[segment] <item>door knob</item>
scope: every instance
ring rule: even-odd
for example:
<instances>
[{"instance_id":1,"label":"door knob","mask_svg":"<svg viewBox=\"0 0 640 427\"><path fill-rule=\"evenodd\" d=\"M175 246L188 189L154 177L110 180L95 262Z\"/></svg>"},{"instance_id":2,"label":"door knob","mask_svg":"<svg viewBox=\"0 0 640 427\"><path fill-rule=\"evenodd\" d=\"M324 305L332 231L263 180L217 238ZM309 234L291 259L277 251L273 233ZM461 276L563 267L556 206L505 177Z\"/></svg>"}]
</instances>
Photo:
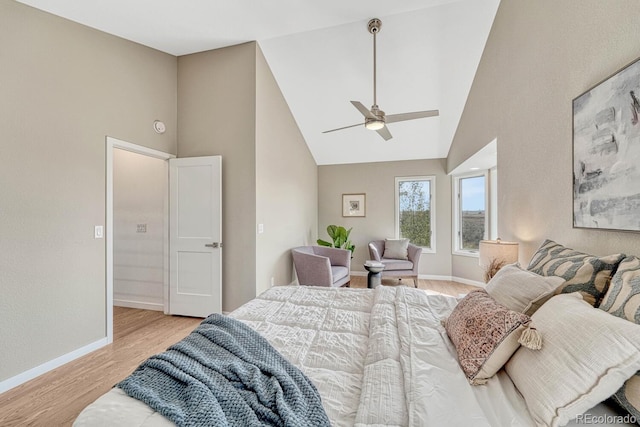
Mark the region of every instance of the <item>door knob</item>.
<instances>
[{"instance_id":1,"label":"door knob","mask_svg":"<svg viewBox=\"0 0 640 427\"><path fill-rule=\"evenodd\" d=\"M205 247L217 248L222 247L222 243L214 242L210 244L205 244Z\"/></svg>"}]
</instances>

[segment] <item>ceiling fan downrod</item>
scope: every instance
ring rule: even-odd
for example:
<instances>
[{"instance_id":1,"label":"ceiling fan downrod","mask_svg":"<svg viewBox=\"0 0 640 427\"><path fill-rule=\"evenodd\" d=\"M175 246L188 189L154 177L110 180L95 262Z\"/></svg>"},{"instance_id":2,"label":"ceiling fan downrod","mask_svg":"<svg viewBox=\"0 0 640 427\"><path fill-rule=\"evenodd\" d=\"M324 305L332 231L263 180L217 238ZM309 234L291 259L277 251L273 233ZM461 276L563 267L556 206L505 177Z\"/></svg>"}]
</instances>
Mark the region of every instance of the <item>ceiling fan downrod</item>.
<instances>
[{"instance_id":1,"label":"ceiling fan downrod","mask_svg":"<svg viewBox=\"0 0 640 427\"><path fill-rule=\"evenodd\" d=\"M377 33L381 30L382 22L377 18L372 18L368 23L368 30L373 36L373 99L373 104L372 109L377 109L377 79L377 68L376 37Z\"/></svg>"}]
</instances>

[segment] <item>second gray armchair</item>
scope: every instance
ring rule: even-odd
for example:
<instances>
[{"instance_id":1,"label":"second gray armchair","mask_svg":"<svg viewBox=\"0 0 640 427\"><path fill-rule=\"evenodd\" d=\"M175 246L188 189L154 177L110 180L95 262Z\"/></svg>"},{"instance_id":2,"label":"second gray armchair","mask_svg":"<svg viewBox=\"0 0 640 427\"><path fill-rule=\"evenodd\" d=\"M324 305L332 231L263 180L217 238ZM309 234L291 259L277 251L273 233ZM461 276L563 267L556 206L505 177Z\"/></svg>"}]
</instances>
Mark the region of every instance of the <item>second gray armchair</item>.
<instances>
[{"instance_id":1,"label":"second gray armchair","mask_svg":"<svg viewBox=\"0 0 640 427\"><path fill-rule=\"evenodd\" d=\"M348 286L350 282L350 273L351 251L343 249L320 246L305 246L292 249L293 260L299 284L304 285L322 286L333 287Z\"/></svg>"},{"instance_id":2,"label":"second gray armchair","mask_svg":"<svg viewBox=\"0 0 640 427\"><path fill-rule=\"evenodd\" d=\"M386 240L376 240L369 243L369 251L371 259L378 261L384 264L385 268L382 272L382 277L409 277L413 279L414 285L416 288L418 283L418 269L422 248L412 244L405 239L393 240L388 239Z\"/></svg>"}]
</instances>

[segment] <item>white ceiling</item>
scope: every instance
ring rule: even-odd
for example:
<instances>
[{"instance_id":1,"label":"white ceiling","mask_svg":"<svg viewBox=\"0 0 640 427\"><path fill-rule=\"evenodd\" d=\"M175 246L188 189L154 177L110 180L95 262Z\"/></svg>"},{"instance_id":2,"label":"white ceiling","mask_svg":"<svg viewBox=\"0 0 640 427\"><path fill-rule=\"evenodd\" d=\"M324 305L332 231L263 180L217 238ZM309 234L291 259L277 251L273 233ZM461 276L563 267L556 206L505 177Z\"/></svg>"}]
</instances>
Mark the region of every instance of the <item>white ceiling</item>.
<instances>
[{"instance_id":1,"label":"white ceiling","mask_svg":"<svg viewBox=\"0 0 640 427\"><path fill-rule=\"evenodd\" d=\"M123 38L178 56L257 40L317 164L351 163L446 157L458 123L500 0L406 0L394 2L386 0L326 0L319 2L292 0L190 0L186 2L177 0L18 0L23 3ZM394 138L386 142L375 132L359 127L326 134L321 131L363 122L362 116L348 101L357 100L369 108L373 102L372 59L372 37L365 26L373 16L382 19L382 28L377 37L378 71L378 106L388 114L438 109L441 116L388 125Z\"/></svg>"}]
</instances>

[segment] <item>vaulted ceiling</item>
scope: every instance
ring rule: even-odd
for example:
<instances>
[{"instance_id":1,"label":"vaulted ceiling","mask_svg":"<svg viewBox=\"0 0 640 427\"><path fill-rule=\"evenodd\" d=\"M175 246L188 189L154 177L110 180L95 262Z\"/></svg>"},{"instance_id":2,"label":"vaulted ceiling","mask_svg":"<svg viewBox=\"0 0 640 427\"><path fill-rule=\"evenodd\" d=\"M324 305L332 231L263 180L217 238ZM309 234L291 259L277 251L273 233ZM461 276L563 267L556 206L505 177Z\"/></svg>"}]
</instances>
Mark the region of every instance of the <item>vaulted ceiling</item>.
<instances>
[{"instance_id":1,"label":"vaulted ceiling","mask_svg":"<svg viewBox=\"0 0 640 427\"><path fill-rule=\"evenodd\" d=\"M255 40L259 44L298 125L317 163L330 164L437 158L446 157L453 138L500 0L405 0L398 2L383 0L326 0L319 2L292 0L275 0L267 2L256 0L191 0L187 2L175 0L18 0L26 4L103 31L177 56L224 47ZM322 134L326 130L363 122L363 117L349 101L359 101L369 108L373 102L373 39L367 28L368 21L374 17L382 19L382 28L377 37L377 99L379 107L388 114L438 109L440 116L387 125L394 138L386 142L375 132L360 126L337 132Z\"/></svg>"}]
</instances>

